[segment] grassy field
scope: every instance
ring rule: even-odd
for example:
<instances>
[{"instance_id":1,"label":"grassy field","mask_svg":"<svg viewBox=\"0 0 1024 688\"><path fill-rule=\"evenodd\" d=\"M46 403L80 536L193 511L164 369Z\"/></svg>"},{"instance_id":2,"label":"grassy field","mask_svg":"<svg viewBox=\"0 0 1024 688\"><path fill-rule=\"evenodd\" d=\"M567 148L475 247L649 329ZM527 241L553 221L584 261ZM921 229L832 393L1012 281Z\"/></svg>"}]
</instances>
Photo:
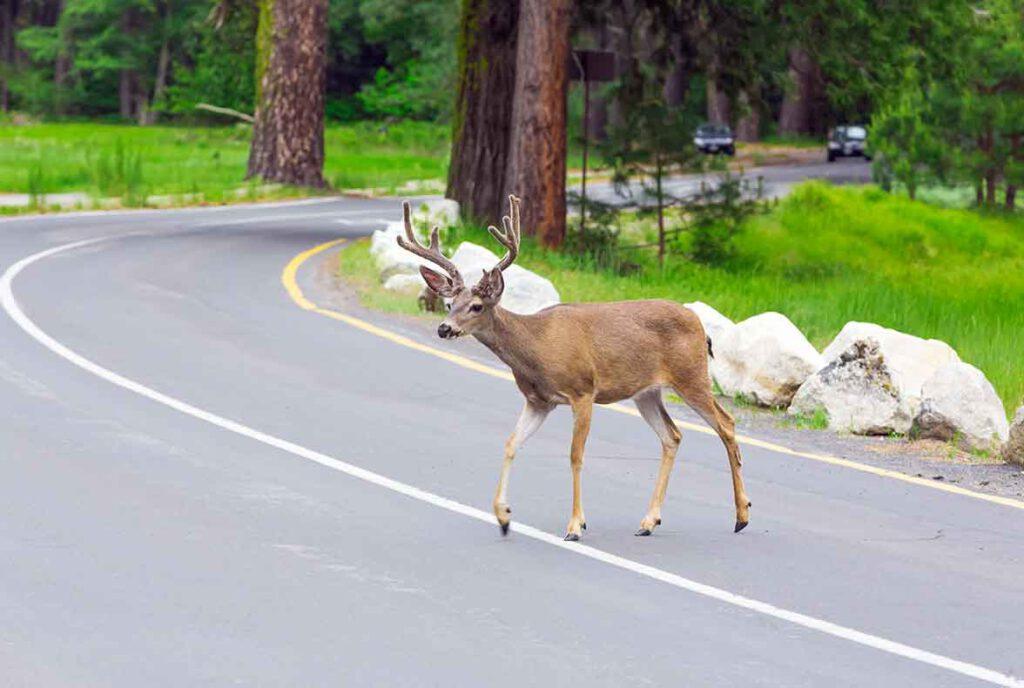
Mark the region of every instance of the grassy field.
<instances>
[{"instance_id":1,"label":"grassy field","mask_svg":"<svg viewBox=\"0 0 1024 688\"><path fill-rule=\"evenodd\" d=\"M247 126L203 127L141 127L128 125L87 123L0 125L0 193L51 194L65 192L83 192L94 198L124 198L129 205L139 205L148 195L177 196L201 193L205 201L229 200L248 188L244 178L251 129ZM325 178L334 188L393 190L409 182L424 180L440 183L446 176L449 132L448 126L419 122L402 122L388 125L368 122L328 126L325 138Z\"/></svg>"},{"instance_id":2,"label":"grassy field","mask_svg":"<svg viewBox=\"0 0 1024 688\"><path fill-rule=\"evenodd\" d=\"M46 195L74 193L82 194L83 205L109 205L112 198L118 206L171 205L305 195L309 190L266 186L244 181L251 128L247 125L212 127L152 126L88 122L66 122L17 125L0 122L0 193L30 194L43 208L52 203ZM446 124L406 121L392 123L368 122L328 125L325 136L325 179L336 190L371 190L377 193L440 192L444 187L449 161L450 126ZM750 165L784 154L792 148L759 144L741 145L741 154ZM579 145L572 144L567 157L571 180L576 180L583 160ZM602 175L600 156L591 155L590 166L594 176Z\"/></svg>"},{"instance_id":3,"label":"grassy field","mask_svg":"<svg viewBox=\"0 0 1024 688\"><path fill-rule=\"evenodd\" d=\"M644 267L639 274L620 276L595 267L570 254L544 251L531 244L524 245L520 262L553 280L565 301L602 301L664 296L681 302L703 300L737 321L766 310L778 310L791 318L820 350L848 320L870 321L924 337L942 339L957 349L963 359L981 368L992 381L1011 414L1024 397L1024 217L988 216L972 211L940 208L868 188L835 188L814 182L803 186L770 213L750 220L738 240L736 254L726 266L700 266L680 256L670 258L660 271L649 255L635 259ZM374 277L365 245L343 252L343 272L360 270L369 285ZM460 228L450 241L466 238L490 246L493 241L476 228Z\"/></svg>"}]
</instances>

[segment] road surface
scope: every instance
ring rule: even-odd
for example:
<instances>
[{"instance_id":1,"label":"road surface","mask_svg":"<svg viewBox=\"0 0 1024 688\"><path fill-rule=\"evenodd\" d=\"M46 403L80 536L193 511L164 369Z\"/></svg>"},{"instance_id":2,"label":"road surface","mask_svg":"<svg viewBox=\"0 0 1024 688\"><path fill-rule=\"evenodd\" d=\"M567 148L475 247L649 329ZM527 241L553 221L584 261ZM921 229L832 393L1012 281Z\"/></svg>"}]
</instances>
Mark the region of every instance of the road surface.
<instances>
[{"instance_id":1,"label":"road surface","mask_svg":"<svg viewBox=\"0 0 1024 688\"><path fill-rule=\"evenodd\" d=\"M339 199L273 206L28 218L0 222L0 409L0 683L6 686L529 686L941 686L1022 685L1021 614L1024 603L1024 503L952 492L752 444L742 445L753 521L735 536L728 468L718 439L686 429L661 528L650 538L633 537L658 470L658 443L642 420L615 410L597 410L587 450L584 496L589 528L579 544L560 541L569 510L568 413L559 409L518 456L510 484L515 530L503 539L488 515L503 444L522 403L512 383L489 371L497 362L466 341L454 347L379 315L348 319L322 279L336 248L300 255L324 242L361 235L398 214L396 201ZM447 361L426 346L465 357Z\"/></svg>"},{"instance_id":2,"label":"road surface","mask_svg":"<svg viewBox=\"0 0 1024 688\"><path fill-rule=\"evenodd\" d=\"M762 193L765 198L785 197L796 184L815 179L825 180L835 184L863 184L872 182L871 163L860 158L848 158L829 163L824 160L819 162L753 167L743 170L742 174L755 189L759 177L762 181ZM616 205L631 204L639 202L653 203L654 199L645 193L640 185L634 182L623 192L617 191L609 181L598 180L588 182L587 194L589 198ZM704 175L680 175L667 178L663 184L666 195L684 198L699 193L702 183L716 184L720 176L716 173ZM581 189L579 182L570 186L570 192L580 193Z\"/></svg>"}]
</instances>

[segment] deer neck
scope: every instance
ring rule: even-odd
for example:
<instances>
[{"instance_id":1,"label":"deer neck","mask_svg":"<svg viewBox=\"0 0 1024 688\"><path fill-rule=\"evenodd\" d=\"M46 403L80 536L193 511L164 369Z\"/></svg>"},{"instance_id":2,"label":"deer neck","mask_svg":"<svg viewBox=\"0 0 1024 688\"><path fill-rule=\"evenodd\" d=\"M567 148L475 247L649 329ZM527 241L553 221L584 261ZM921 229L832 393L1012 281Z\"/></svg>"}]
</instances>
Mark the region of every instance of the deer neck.
<instances>
[{"instance_id":1,"label":"deer neck","mask_svg":"<svg viewBox=\"0 0 1024 688\"><path fill-rule=\"evenodd\" d=\"M473 333L474 337L488 348L514 371L535 367L536 357L531 345L535 338L530 330L526 317L508 311L497 305L493 309L490 321Z\"/></svg>"}]
</instances>

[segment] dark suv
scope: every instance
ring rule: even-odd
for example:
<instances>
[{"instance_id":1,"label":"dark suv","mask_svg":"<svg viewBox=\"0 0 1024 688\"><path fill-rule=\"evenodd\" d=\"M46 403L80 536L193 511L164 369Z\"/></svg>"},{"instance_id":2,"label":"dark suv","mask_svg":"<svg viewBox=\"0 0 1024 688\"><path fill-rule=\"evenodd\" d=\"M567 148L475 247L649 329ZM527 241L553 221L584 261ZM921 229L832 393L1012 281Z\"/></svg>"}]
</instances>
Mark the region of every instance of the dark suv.
<instances>
[{"instance_id":1,"label":"dark suv","mask_svg":"<svg viewBox=\"0 0 1024 688\"><path fill-rule=\"evenodd\" d=\"M697 128L694 136L693 143L701 153L713 154L722 153L731 156L735 155L735 142L732 130L726 125L705 124Z\"/></svg>"},{"instance_id":2,"label":"dark suv","mask_svg":"<svg viewBox=\"0 0 1024 688\"><path fill-rule=\"evenodd\" d=\"M834 162L837 157L861 156L868 160L872 158L868 147L866 127L858 125L837 126L831 133L827 145L827 158L829 162Z\"/></svg>"}]
</instances>

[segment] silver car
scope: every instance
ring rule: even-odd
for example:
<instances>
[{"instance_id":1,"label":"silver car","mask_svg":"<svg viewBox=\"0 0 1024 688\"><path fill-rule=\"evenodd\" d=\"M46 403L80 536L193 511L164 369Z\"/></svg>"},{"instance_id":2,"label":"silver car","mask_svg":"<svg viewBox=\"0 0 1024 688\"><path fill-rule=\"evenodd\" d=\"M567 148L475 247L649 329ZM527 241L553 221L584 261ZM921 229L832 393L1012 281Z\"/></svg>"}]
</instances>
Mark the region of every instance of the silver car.
<instances>
[{"instance_id":1,"label":"silver car","mask_svg":"<svg viewBox=\"0 0 1024 688\"><path fill-rule=\"evenodd\" d=\"M866 127L859 125L847 125L837 127L831 132L827 145L827 158L829 162L834 162L837 157L847 157L860 156L870 161L871 155L868 147Z\"/></svg>"},{"instance_id":2,"label":"silver car","mask_svg":"<svg viewBox=\"0 0 1024 688\"><path fill-rule=\"evenodd\" d=\"M696 130L693 142L696 147L701 153L712 154L722 153L731 156L735 155L735 141L732 130L727 125L704 124Z\"/></svg>"}]
</instances>

